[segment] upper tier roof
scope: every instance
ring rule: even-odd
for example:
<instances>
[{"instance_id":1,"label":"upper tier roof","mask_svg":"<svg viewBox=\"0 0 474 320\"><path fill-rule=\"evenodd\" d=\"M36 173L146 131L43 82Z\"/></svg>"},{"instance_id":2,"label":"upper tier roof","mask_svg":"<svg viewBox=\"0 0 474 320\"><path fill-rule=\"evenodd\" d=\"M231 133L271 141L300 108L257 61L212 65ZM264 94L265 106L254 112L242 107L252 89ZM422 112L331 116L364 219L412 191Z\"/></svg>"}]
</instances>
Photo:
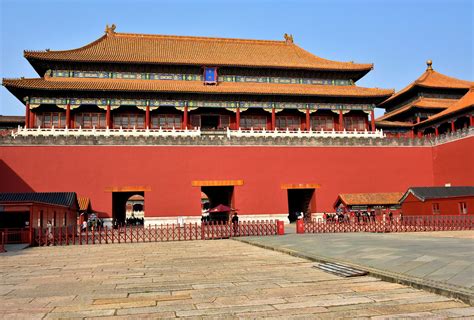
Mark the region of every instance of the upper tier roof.
<instances>
[{"instance_id":1,"label":"upper tier roof","mask_svg":"<svg viewBox=\"0 0 474 320\"><path fill-rule=\"evenodd\" d=\"M402 95L412 90L416 87L434 88L445 89L469 89L474 83L474 82L459 79L447 76L443 74L437 72L432 69L432 63L429 59L427 62L428 67L426 71L417 79L406 87L378 105L378 107L383 108L387 108L395 100Z\"/></svg>"},{"instance_id":2,"label":"upper tier roof","mask_svg":"<svg viewBox=\"0 0 474 320\"><path fill-rule=\"evenodd\" d=\"M459 100L448 108L419 123L416 125L422 126L426 124L434 122L434 121L443 117L447 117L453 114L460 112L469 108L474 107L474 84L469 91Z\"/></svg>"},{"instance_id":3,"label":"upper tier roof","mask_svg":"<svg viewBox=\"0 0 474 320\"><path fill-rule=\"evenodd\" d=\"M372 69L373 64L358 64L351 62L337 62L318 57L304 50L293 43L292 36L285 35L285 41L254 40L223 38L138 34L124 33L115 33L115 25L111 28L107 27L106 34L95 41L78 49L59 51L24 51L25 57L30 60L61 61L126 63L213 66L261 67L292 69L326 70L331 71L362 71L362 76Z\"/></svg>"},{"instance_id":4,"label":"upper tier roof","mask_svg":"<svg viewBox=\"0 0 474 320\"><path fill-rule=\"evenodd\" d=\"M72 78L47 78L17 79L3 79L3 85L9 88L48 90L97 91L158 92L195 93L220 94L240 94L273 95L306 96L315 96L375 98L385 98L393 94L393 90L373 88L365 88L352 85L348 86L322 85L293 84L289 85L285 84L223 82L216 85L204 85L202 81L150 80L95 79Z\"/></svg>"}]
</instances>

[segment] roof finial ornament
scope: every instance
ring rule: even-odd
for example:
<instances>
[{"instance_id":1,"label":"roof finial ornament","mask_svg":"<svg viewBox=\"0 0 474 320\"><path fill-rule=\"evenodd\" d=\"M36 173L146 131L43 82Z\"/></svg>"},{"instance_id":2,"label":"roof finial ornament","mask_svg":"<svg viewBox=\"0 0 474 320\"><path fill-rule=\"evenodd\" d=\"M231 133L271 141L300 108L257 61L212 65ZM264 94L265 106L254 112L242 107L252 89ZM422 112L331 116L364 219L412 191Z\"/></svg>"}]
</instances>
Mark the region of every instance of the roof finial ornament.
<instances>
[{"instance_id":1,"label":"roof finial ornament","mask_svg":"<svg viewBox=\"0 0 474 320\"><path fill-rule=\"evenodd\" d=\"M108 23L106 26L105 32L107 35L111 35L115 33L116 26L117 25L113 24L109 27Z\"/></svg>"},{"instance_id":2,"label":"roof finial ornament","mask_svg":"<svg viewBox=\"0 0 474 320\"><path fill-rule=\"evenodd\" d=\"M432 60L428 60L426 61L427 67L426 71L430 71L430 70L432 71L433 70L432 65Z\"/></svg>"},{"instance_id":3,"label":"roof finial ornament","mask_svg":"<svg viewBox=\"0 0 474 320\"><path fill-rule=\"evenodd\" d=\"M284 38L287 44L293 44L293 36L290 34L285 33L284 36Z\"/></svg>"}]
</instances>

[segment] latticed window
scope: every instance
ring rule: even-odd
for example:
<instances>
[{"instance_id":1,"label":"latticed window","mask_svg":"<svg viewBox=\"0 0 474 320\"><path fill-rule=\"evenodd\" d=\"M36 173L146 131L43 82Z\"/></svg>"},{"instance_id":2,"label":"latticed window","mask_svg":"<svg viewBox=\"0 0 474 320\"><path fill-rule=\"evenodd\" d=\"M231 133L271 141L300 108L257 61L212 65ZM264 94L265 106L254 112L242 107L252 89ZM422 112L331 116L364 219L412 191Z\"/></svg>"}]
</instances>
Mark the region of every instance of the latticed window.
<instances>
[{"instance_id":1,"label":"latticed window","mask_svg":"<svg viewBox=\"0 0 474 320\"><path fill-rule=\"evenodd\" d=\"M107 124L106 123L106 114L104 113L78 113L80 114L76 114L74 118L75 128L79 128L80 127L86 129L91 129L93 128L102 129L106 128Z\"/></svg>"},{"instance_id":2,"label":"latticed window","mask_svg":"<svg viewBox=\"0 0 474 320\"><path fill-rule=\"evenodd\" d=\"M160 114L158 115L152 115L151 120L151 128L154 129L162 128L165 129L171 129L174 127L175 129L179 129L181 128L182 120L182 116L177 114Z\"/></svg>"},{"instance_id":3,"label":"latticed window","mask_svg":"<svg viewBox=\"0 0 474 320\"><path fill-rule=\"evenodd\" d=\"M460 214L467 214L468 212L467 203L465 202L459 202L459 208Z\"/></svg>"},{"instance_id":4,"label":"latticed window","mask_svg":"<svg viewBox=\"0 0 474 320\"><path fill-rule=\"evenodd\" d=\"M113 127L117 129L121 127L124 129L134 129L132 128L140 129L144 129L145 127L145 115L143 114L118 114L113 116Z\"/></svg>"},{"instance_id":5,"label":"latticed window","mask_svg":"<svg viewBox=\"0 0 474 320\"><path fill-rule=\"evenodd\" d=\"M52 128L54 125L54 128L65 128L66 126L66 117L64 112L48 112L46 113L42 113L36 114L36 126L39 126L43 128Z\"/></svg>"},{"instance_id":6,"label":"latticed window","mask_svg":"<svg viewBox=\"0 0 474 320\"><path fill-rule=\"evenodd\" d=\"M246 116L241 116L240 121L240 127L243 129L250 129L252 128L257 130L261 130L265 128L266 128L267 122L267 117L262 115L244 115Z\"/></svg>"},{"instance_id":7,"label":"latticed window","mask_svg":"<svg viewBox=\"0 0 474 320\"><path fill-rule=\"evenodd\" d=\"M366 125L365 118L360 116L346 116L348 117L344 117L344 126L347 131L351 131L355 130L359 131L363 131L366 129Z\"/></svg>"},{"instance_id":8,"label":"latticed window","mask_svg":"<svg viewBox=\"0 0 474 320\"><path fill-rule=\"evenodd\" d=\"M220 115L220 119L218 128L220 129L224 129L229 127L230 125L230 116L226 115Z\"/></svg>"},{"instance_id":9,"label":"latticed window","mask_svg":"<svg viewBox=\"0 0 474 320\"><path fill-rule=\"evenodd\" d=\"M334 123L334 117L329 115L317 115L311 117L311 128L314 130L319 130L323 129L324 130L332 130L335 128Z\"/></svg>"},{"instance_id":10,"label":"latticed window","mask_svg":"<svg viewBox=\"0 0 474 320\"><path fill-rule=\"evenodd\" d=\"M302 127L301 126L301 121L300 117L296 116L276 116L276 126L278 129L282 129L297 130Z\"/></svg>"},{"instance_id":11,"label":"latticed window","mask_svg":"<svg viewBox=\"0 0 474 320\"><path fill-rule=\"evenodd\" d=\"M432 210L433 214L439 214L440 212L440 210L439 203L433 203L432 206Z\"/></svg>"}]
</instances>

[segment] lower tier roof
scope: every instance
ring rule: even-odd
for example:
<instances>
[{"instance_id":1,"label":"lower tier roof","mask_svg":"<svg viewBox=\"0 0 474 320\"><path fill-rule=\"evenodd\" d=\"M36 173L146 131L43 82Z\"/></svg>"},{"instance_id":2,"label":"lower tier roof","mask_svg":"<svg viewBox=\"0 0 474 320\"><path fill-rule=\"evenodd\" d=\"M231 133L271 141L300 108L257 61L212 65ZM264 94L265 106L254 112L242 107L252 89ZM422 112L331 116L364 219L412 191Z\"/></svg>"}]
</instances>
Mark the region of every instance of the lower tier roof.
<instances>
[{"instance_id":1,"label":"lower tier roof","mask_svg":"<svg viewBox=\"0 0 474 320\"><path fill-rule=\"evenodd\" d=\"M204 85L202 81L148 80L97 79L80 79L74 78L58 79L46 77L45 78L13 79L3 79L3 85L9 89L14 89L60 91L95 91L150 92L189 93L212 94L235 94L258 95L314 96L333 97L342 97L373 98L384 99L393 94L393 90L374 88L365 88L352 85L344 86L326 85L288 84L266 84L244 83L223 82L216 85Z\"/></svg>"}]
</instances>

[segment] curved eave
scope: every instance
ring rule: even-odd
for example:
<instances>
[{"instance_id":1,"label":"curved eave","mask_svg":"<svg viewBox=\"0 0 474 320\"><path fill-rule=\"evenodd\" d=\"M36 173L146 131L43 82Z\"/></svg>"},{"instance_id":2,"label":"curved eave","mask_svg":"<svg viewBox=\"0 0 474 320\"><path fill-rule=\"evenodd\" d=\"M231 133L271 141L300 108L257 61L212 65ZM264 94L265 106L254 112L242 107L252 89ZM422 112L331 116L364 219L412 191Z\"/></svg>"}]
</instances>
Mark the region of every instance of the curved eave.
<instances>
[{"instance_id":1,"label":"curved eave","mask_svg":"<svg viewBox=\"0 0 474 320\"><path fill-rule=\"evenodd\" d=\"M331 97L363 98L368 99L384 99L392 94L393 90L366 88L351 86L298 85L267 84L259 86L251 83L224 83L214 86L203 85L202 82L189 81L141 80L95 80L97 81L46 80L42 78L36 79L3 79L3 85L10 90L35 90L56 91L121 92L174 93L215 94L225 95L230 94L278 96L308 96Z\"/></svg>"}]
</instances>

